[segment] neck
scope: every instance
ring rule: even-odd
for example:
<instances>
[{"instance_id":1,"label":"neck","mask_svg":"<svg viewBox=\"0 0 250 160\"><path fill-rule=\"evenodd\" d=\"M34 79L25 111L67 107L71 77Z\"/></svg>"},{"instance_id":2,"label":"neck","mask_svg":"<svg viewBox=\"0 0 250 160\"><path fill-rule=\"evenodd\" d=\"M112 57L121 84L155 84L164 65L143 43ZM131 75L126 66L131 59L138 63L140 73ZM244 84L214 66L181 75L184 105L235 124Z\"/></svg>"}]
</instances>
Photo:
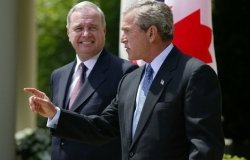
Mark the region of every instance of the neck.
<instances>
[{"instance_id":1,"label":"neck","mask_svg":"<svg viewBox=\"0 0 250 160\"><path fill-rule=\"evenodd\" d=\"M151 50L152 51L149 51L148 55L143 59L145 62L150 63L160 54L161 54L162 51L171 44L171 41L168 41L164 42L163 41L156 43L152 44L151 48L150 46Z\"/></svg>"}]
</instances>

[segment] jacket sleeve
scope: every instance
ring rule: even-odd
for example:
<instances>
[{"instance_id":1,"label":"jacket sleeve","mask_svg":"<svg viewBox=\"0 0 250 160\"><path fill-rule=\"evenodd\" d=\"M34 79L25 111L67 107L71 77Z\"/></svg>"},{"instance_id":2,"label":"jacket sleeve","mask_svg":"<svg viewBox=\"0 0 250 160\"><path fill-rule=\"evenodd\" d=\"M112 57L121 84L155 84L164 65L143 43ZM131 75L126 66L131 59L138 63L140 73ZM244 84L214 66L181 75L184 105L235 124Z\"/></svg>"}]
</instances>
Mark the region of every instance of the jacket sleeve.
<instances>
[{"instance_id":1,"label":"jacket sleeve","mask_svg":"<svg viewBox=\"0 0 250 160\"><path fill-rule=\"evenodd\" d=\"M186 133L188 139L190 143L189 159L216 160L221 160L223 155L224 149L224 138L222 129L221 116L221 110L222 106L221 101L221 93L218 79L216 74L210 66L203 65L191 73L187 86L185 95L184 110Z\"/></svg>"}]
</instances>

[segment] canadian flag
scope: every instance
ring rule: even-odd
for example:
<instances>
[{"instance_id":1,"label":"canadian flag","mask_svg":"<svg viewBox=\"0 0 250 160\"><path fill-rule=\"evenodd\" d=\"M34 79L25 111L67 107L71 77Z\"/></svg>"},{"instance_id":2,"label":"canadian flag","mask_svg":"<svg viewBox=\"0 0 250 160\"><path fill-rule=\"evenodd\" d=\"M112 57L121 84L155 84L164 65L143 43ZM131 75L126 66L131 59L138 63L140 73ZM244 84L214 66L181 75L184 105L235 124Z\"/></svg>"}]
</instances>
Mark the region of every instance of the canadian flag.
<instances>
[{"instance_id":1,"label":"canadian flag","mask_svg":"<svg viewBox=\"0 0 250 160\"><path fill-rule=\"evenodd\" d=\"M213 40L212 22L211 5L211 1L209 0L160 0L163 1L172 8L174 21L174 36L173 43L183 52L189 55L197 58L208 64L217 72L217 69L214 49ZM137 0L121 0L121 13L131 4ZM120 57L127 59L127 55L124 46L120 45Z\"/></svg>"}]
</instances>

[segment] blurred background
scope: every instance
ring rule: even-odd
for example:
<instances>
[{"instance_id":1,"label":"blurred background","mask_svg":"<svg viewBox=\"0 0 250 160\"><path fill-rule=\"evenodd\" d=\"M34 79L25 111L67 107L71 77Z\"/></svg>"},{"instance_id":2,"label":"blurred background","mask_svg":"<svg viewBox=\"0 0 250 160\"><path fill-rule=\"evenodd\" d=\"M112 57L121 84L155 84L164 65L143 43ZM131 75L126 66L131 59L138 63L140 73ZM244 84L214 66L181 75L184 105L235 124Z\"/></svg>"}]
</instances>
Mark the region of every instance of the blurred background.
<instances>
[{"instance_id":1,"label":"blurred background","mask_svg":"<svg viewBox=\"0 0 250 160\"><path fill-rule=\"evenodd\" d=\"M36 87L50 95L49 89L50 75L53 70L71 61L75 58L75 54L68 40L66 29L66 17L69 10L74 4L80 2L79 0L55 0L51 1L45 0L11 0L5 1L1 0L0 3L0 75L0 89L1 93L0 100L0 154L3 160L26 159L35 160L44 159L49 159L50 137L49 129L45 128L47 120L30 113L28 106L28 95L21 90L25 87ZM250 159L250 88L250 63L249 42L250 32L248 23L250 18L250 1L246 0L212 0L212 12L214 43L218 74L221 83L223 98L223 125L227 146L225 149L225 153ZM106 16L107 25L106 48L114 54L118 56L119 48L119 32L120 10L120 1L114 0L105 1L97 0L89 0L100 5Z\"/></svg>"}]
</instances>

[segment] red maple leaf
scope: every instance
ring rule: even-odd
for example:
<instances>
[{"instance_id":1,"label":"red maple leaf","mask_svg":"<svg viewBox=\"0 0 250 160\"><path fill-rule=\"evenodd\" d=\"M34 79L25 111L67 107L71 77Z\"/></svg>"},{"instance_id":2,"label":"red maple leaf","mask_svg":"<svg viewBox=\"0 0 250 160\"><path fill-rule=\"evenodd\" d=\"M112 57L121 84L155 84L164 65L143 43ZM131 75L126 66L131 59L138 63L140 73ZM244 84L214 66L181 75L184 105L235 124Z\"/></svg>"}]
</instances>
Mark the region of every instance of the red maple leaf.
<instances>
[{"instance_id":1,"label":"red maple leaf","mask_svg":"<svg viewBox=\"0 0 250 160\"><path fill-rule=\"evenodd\" d=\"M206 63L210 63L212 62L212 58L210 52L209 53L209 48L211 41L212 36L212 32L211 28L201 24L200 21L200 10L197 10L180 21L174 24L174 36L173 43L184 53L197 58L205 62Z\"/></svg>"}]
</instances>

